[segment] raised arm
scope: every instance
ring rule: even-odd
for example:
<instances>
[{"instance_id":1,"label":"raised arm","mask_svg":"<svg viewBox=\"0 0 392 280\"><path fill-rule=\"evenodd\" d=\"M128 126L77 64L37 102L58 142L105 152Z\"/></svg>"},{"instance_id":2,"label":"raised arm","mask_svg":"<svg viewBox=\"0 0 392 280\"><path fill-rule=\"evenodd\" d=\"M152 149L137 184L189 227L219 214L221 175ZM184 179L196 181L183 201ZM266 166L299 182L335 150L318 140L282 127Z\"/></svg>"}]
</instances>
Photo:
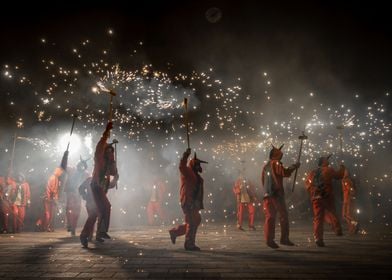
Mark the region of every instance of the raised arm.
<instances>
[{"instance_id":1,"label":"raised arm","mask_svg":"<svg viewBox=\"0 0 392 280\"><path fill-rule=\"evenodd\" d=\"M274 165L275 174L279 175L283 177L290 177L293 171L295 171L300 165L300 163L296 163L286 168L284 167L282 163L278 162L277 161Z\"/></svg>"},{"instance_id":2,"label":"raised arm","mask_svg":"<svg viewBox=\"0 0 392 280\"><path fill-rule=\"evenodd\" d=\"M188 158L191 153L191 149L189 147L183 154L183 155L180 161L179 168L181 174L185 176L188 170L187 166L187 162Z\"/></svg>"},{"instance_id":3,"label":"raised arm","mask_svg":"<svg viewBox=\"0 0 392 280\"><path fill-rule=\"evenodd\" d=\"M113 127L113 123L109 121L104 132L101 138L97 144L96 147L95 153L95 157L101 158L103 156L107 142L108 139L110 134L110 131Z\"/></svg>"}]
</instances>

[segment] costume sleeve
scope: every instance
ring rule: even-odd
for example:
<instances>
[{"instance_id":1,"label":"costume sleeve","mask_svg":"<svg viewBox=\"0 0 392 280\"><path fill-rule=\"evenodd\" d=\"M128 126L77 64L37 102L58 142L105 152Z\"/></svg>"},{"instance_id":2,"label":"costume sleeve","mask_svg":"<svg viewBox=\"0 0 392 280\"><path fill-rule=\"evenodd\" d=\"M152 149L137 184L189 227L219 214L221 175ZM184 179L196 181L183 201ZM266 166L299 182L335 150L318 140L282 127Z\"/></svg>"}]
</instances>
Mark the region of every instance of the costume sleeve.
<instances>
[{"instance_id":1,"label":"costume sleeve","mask_svg":"<svg viewBox=\"0 0 392 280\"><path fill-rule=\"evenodd\" d=\"M30 187L28 183L26 181L25 185L25 189L26 193L25 194L26 201L29 205L31 201L31 196Z\"/></svg>"},{"instance_id":2,"label":"costume sleeve","mask_svg":"<svg viewBox=\"0 0 392 280\"><path fill-rule=\"evenodd\" d=\"M284 177L290 177L292 173L292 172L296 169L291 167L285 168L282 163L278 162L277 161L274 165L274 171L276 175Z\"/></svg>"},{"instance_id":3,"label":"costume sleeve","mask_svg":"<svg viewBox=\"0 0 392 280\"><path fill-rule=\"evenodd\" d=\"M312 186L313 176L314 178L314 173L313 171L309 173L306 178L305 183L305 187L307 191L310 191Z\"/></svg>"},{"instance_id":4,"label":"costume sleeve","mask_svg":"<svg viewBox=\"0 0 392 280\"><path fill-rule=\"evenodd\" d=\"M235 195L239 195L240 193L240 183L238 178L235 182L233 189L233 191Z\"/></svg>"}]
</instances>

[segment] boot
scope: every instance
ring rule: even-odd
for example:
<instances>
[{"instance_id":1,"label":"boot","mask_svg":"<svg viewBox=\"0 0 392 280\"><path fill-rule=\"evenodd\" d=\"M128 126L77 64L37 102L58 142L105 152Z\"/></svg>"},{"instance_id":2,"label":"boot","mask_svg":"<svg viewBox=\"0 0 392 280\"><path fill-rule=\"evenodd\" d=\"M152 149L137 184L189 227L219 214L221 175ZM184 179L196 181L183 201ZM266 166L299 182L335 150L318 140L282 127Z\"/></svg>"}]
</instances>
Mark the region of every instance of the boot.
<instances>
[{"instance_id":1,"label":"boot","mask_svg":"<svg viewBox=\"0 0 392 280\"><path fill-rule=\"evenodd\" d=\"M80 241L82 245L83 248L88 248L88 238L86 237L80 236Z\"/></svg>"},{"instance_id":2,"label":"boot","mask_svg":"<svg viewBox=\"0 0 392 280\"><path fill-rule=\"evenodd\" d=\"M170 237L172 244L175 244L176 242L176 236L173 230L169 230Z\"/></svg>"},{"instance_id":3,"label":"boot","mask_svg":"<svg viewBox=\"0 0 392 280\"><path fill-rule=\"evenodd\" d=\"M324 240L316 240L316 242L315 242L318 247L325 247L325 245L323 241Z\"/></svg>"},{"instance_id":4,"label":"boot","mask_svg":"<svg viewBox=\"0 0 392 280\"><path fill-rule=\"evenodd\" d=\"M295 244L288 239L284 239L286 240L280 240L280 244L288 246L294 246Z\"/></svg>"},{"instance_id":5,"label":"boot","mask_svg":"<svg viewBox=\"0 0 392 280\"><path fill-rule=\"evenodd\" d=\"M279 248L278 243L277 245L274 241L270 241L266 243L267 246L271 248L275 249Z\"/></svg>"}]
</instances>

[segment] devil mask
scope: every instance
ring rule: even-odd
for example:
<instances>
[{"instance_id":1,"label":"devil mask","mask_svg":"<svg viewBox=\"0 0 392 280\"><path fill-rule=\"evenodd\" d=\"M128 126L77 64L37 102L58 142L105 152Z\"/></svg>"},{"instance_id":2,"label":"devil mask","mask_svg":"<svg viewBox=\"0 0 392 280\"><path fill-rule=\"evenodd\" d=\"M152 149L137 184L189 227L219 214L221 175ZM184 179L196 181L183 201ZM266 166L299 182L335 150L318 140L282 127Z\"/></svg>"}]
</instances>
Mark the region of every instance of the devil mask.
<instances>
[{"instance_id":1,"label":"devil mask","mask_svg":"<svg viewBox=\"0 0 392 280\"><path fill-rule=\"evenodd\" d=\"M272 160L281 160L283 156L283 154L281 150L283 148L284 144L283 144L278 148L276 148L276 147L272 145L272 148L270 152L269 157Z\"/></svg>"}]
</instances>

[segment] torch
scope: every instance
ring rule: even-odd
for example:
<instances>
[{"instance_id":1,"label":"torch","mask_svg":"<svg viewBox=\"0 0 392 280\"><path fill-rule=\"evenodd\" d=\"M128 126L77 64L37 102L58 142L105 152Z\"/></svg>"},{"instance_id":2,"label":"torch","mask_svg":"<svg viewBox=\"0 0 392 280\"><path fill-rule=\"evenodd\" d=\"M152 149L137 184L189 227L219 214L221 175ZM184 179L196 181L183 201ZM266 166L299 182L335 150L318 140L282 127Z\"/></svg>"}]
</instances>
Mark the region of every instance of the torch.
<instances>
[{"instance_id":1,"label":"torch","mask_svg":"<svg viewBox=\"0 0 392 280\"><path fill-rule=\"evenodd\" d=\"M73 120L71 128L69 140L68 142L66 151L70 150L69 149L70 144L72 135L73 134L74 124L75 126L75 121L77 117L77 116L75 113L73 116Z\"/></svg>"},{"instance_id":2,"label":"torch","mask_svg":"<svg viewBox=\"0 0 392 280\"><path fill-rule=\"evenodd\" d=\"M112 142L114 145L114 151L115 157L116 167L117 169L117 145L119 142L117 139L113 139L113 142ZM117 191L118 187L117 182L116 180L116 184L115 186ZM118 173L118 170L117 171Z\"/></svg>"},{"instance_id":3,"label":"torch","mask_svg":"<svg viewBox=\"0 0 392 280\"><path fill-rule=\"evenodd\" d=\"M11 153L10 163L8 171L8 177L11 178L13 171L14 159L15 151L17 136L16 131L13 138L13 147Z\"/></svg>"},{"instance_id":4,"label":"torch","mask_svg":"<svg viewBox=\"0 0 392 280\"><path fill-rule=\"evenodd\" d=\"M189 131L189 127L188 110L188 102L187 98L184 98L184 103L183 101L185 112L185 122L187 137L187 145L188 149L190 148Z\"/></svg>"},{"instance_id":5,"label":"torch","mask_svg":"<svg viewBox=\"0 0 392 280\"><path fill-rule=\"evenodd\" d=\"M113 97L117 95L113 90L110 90L106 92L110 95L109 111L109 122L112 122L112 119L113 115L112 117L113 105Z\"/></svg>"},{"instance_id":6,"label":"torch","mask_svg":"<svg viewBox=\"0 0 392 280\"><path fill-rule=\"evenodd\" d=\"M304 131L302 131L302 136L301 134L298 138L300 141L300 147L298 156L297 161L298 162L300 162L301 152L302 154L303 141L309 138L304 134ZM296 181L298 169L298 167L295 171L293 184L292 188L292 192L294 192Z\"/></svg>"},{"instance_id":7,"label":"torch","mask_svg":"<svg viewBox=\"0 0 392 280\"><path fill-rule=\"evenodd\" d=\"M339 125L337 125L336 128L339 132L339 136L340 150L340 161L343 162L343 135L342 133L344 128L345 128L343 124Z\"/></svg>"}]
</instances>

